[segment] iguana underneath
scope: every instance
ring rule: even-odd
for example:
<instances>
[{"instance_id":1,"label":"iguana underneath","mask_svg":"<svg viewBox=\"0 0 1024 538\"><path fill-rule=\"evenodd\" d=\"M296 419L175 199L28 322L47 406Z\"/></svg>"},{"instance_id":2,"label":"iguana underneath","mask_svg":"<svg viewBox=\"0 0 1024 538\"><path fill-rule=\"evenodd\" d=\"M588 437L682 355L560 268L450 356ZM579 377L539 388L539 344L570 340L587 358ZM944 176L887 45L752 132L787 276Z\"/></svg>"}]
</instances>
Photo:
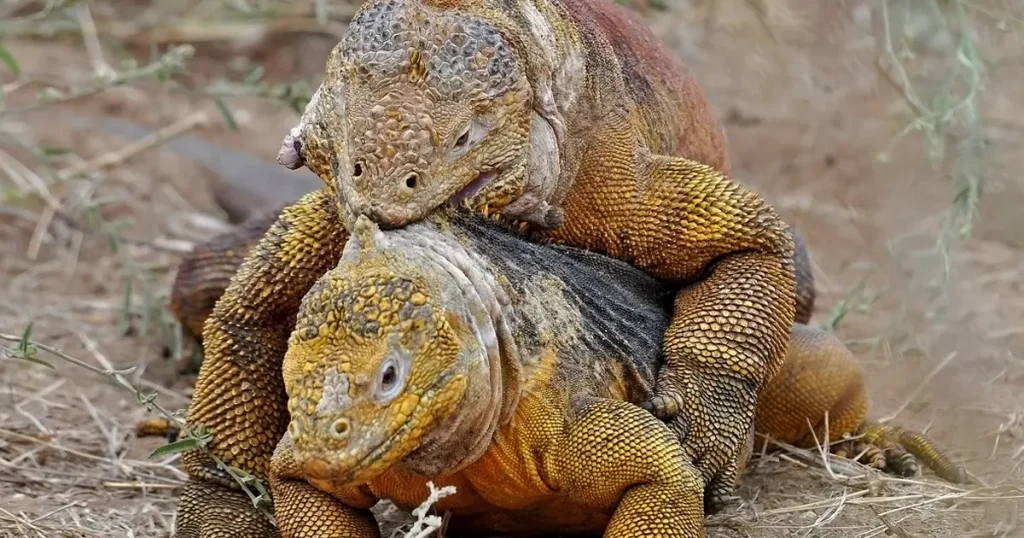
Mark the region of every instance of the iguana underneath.
<instances>
[{"instance_id":1,"label":"iguana underneath","mask_svg":"<svg viewBox=\"0 0 1024 538\"><path fill-rule=\"evenodd\" d=\"M307 166L325 181L325 190L289 208L229 288L206 327L207 355L188 420L213 432L212 451L259 477L265 476L274 434L283 430L286 416L279 383L249 376L275 368L294 312L307 287L333 264L355 218L364 214L388 228L419 220L446 203L461 203L525 223L545 239L607 253L685 288L676 299L674 318L663 339L666 362L650 401L642 404L678 432L688 459L696 464L712 501L730 493L759 392L781 366L795 314L793 243L786 226L761 197L728 178L729 166L723 134L700 87L677 58L641 22L610 0L370 0L357 12L340 44L329 54L324 80L298 125L286 139L278 160L289 167ZM259 417L225 417L219 410L246 386L265 413ZM183 459L192 477L206 481L219 472L195 453Z\"/></svg>"},{"instance_id":2,"label":"iguana underneath","mask_svg":"<svg viewBox=\"0 0 1024 538\"><path fill-rule=\"evenodd\" d=\"M619 350L619 354L597 354L581 359L599 366L605 361L614 373L621 364L635 364L640 387L649 387L657 367L650 362L657 353L657 333L668 323L671 289L634 268L600 255L552 245L544 246L529 243L477 218L449 215L457 221L444 232L436 231L436 223L448 220L437 216L432 223L385 233L383 237L415 237L413 246L380 241L374 243L392 245L353 261L353 253L306 297L307 304L316 304L337 291L327 284L347 275L357 279L365 270L388 271L412 270L420 277L446 282L442 268L451 265L435 258L421 264L423 251L447 252L453 247L453 236L462 241L452 259L479 259L492 278L502 283L514 301L506 313L557 329L553 331L516 327L519 338L543 333L553 337L585 322L578 334ZM829 335L802 324L796 324L785 365L761 395L756 412L757 431L779 440L806 447L825 439L824 413L829 412L828 436L833 440L849 432L862 435L862 442L834 444L834 451L851 457L868 448L861 459L871 465L901 474L915 472L916 463L904 454L904 445L947 480L963 482L962 473L922 437L895 427L883 427L864 421L866 406L861 368L843 345ZM206 304L222 292L228 276L270 218L266 215L200 247L183 262L173 289L179 315L201 325ZM229 496L194 495L195 489L184 500L183 520L179 525L179 536L233 536L232 529L270 536L275 532L245 500ZM242 416L242 412L259 412L243 398L220 409L223 416ZM309 525L335 525L330 518L291 512ZM799 286L813 302L813 283L801 277ZM806 256L800 256L797 274L809 275ZM570 357L579 356L578 348L566 349ZM372 259L387 260L378 266L368 265ZM413 496L404 505L417 504L419 497ZM222 525L228 514L233 525ZM515 458L530 458L526 450ZM569 303L550 300L569 297ZM552 525L568 523L555 518ZM808 421L815 426L813 435L808 427ZM414 491L424 492L423 482ZM514 476L516 469L503 469Z\"/></svg>"},{"instance_id":3,"label":"iguana underneath","mask_svg":"<svg viewBox=\"0 0 1024 538\"><path fill-rule=\"evenodd\" d=\"M278 528L285 538L366 538L380 536L369 507L384 498L409 511L427 499L427 482L457 487L457 493L434 506L437 511L451 511L448 530L458 536L474 533L526 535L604 532L607 537L703 537L703 484L698 471L686 460L676 433L637 405L651 396L661 361L661 338L669 322L674 289L623 262L582 250L526 243L482 218L451 214L385 233L365 219L360 220L338 266L319 279L304 299L282 368L291 422L274 456L270 479ZM824 440L826 411L831 439L860 432L875 443L869 460L898 474L916 471L913 451L946 479L957 480L961 472L921 435L864 421L866 406L861 368L839 340L819 330L797 324L784 368L769 384L758 404L757 431L785 442L814 447L808 424Z\"/></svg>"}]
</instances>

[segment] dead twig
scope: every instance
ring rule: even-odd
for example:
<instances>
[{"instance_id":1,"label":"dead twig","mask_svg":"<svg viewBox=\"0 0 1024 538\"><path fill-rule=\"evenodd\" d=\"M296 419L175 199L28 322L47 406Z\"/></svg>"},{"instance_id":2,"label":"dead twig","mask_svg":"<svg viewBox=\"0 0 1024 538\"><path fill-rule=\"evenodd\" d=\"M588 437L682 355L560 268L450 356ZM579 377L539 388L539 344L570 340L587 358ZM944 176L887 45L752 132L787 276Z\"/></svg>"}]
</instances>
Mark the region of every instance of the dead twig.
<instances>
[{"instance_id":1,"label":"dead twig","mask_svg":"<svg viewBox=\"0 0 1024 538\"><path fill-rule=\"evenodd\" d=\"M57 172L58 179L65 181L74 176L89 172L112 167L121 164L139 153L157 146L173 138L193 129L207 124L210 116L203 110L192 114L185 118L151 133L117 150L100 155L85 162L70 166Z\"/></svg>"}]
</instances>

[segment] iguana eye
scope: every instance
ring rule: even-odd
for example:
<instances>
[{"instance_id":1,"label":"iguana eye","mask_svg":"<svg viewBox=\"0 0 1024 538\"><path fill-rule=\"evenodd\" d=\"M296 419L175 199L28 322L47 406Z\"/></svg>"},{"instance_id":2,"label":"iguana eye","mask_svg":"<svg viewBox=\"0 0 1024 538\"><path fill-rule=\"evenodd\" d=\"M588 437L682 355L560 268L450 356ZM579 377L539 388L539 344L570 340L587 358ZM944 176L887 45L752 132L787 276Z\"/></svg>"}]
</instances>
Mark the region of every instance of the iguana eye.
<instances>
[{"instance_id":1,"label":"iguana eye","mask_svg":"<svg viewBox=\"0 0 1024 538\"><path fill-rule=\"evenodd\" d=\"M469 142L470 128L471 127L467 126L459 137L455 140L455 148L461 148L465 146Z\"/></svg>"},{"instance_id":2,"label":"iguana eye","mask_svg":"<svg viewBox=\"0 0 1024 538\"><path fill-rule=\"evenodd\" d=\"M383 361L378 371L373 388L373 397L378 403L387 404L401 393L404 388L406 378L408 371L407 361L403 361L400 357L390 356Z\"/></svg>"}]
</instances>

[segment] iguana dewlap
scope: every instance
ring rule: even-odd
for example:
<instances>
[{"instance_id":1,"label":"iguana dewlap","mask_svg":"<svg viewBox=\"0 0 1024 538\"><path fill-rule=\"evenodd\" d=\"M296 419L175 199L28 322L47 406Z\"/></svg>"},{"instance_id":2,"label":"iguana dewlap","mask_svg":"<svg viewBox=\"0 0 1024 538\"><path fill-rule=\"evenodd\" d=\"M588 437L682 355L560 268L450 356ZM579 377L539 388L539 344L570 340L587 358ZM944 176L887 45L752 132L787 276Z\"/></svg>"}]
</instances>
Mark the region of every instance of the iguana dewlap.
<instances>
[{"instance_id":1,"label":"iguana dewlap","mask_svg":"<svg viewBox=\"0 0 1024 538\"><path fill-rule=\"evenodd\" d=\"M580 250L527 243L481 218L450 215L386 233L361 220L338 265L315 284L304 299L283 365L291 423L275 455L270 475L278 527L283 537L378 537L369 508L379 499L389 499L409 511L428 497L427 481L458 488L434 508L451 512L449 531L528 535L603 531L606 537L703 537L703 479L684 457L675 433L636 404L650 397L660 364L660 339L669 321L673 289L622 262ZM758 415L758 430L800 444L810 438L807 420L823 435L823 415L829 410L832 439L857 430L882 431L864 420L864 395L860 368L838 340L813 329L798 325L787 365L766 392L770 401L760 403L773 413L786 408L790 416ZM894 472L916 469L900 440L948 475L956 469L923 438L892 427L878 438L875 463L889 461ZM785 429L803 421L804 428Z\"/></svg>"}]
</instances>

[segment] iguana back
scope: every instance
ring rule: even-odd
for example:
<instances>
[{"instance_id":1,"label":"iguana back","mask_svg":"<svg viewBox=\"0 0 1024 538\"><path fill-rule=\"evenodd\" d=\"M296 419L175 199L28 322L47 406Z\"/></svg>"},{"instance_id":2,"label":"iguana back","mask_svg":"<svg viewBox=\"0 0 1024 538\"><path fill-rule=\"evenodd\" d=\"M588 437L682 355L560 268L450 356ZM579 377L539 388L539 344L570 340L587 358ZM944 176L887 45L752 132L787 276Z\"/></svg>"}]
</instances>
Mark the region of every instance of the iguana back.
<instances>
[{"instance_id":1,"label":"iguana back","mask_svg":"<svg viewBox=\"0 0 1024 538\"><path fill-rule=\"evenodd\" d=\"M561 350L563 361L573 358L580 363L602 360L616 361L636 369L640 379L653 384L661 353L662 336L669 323L675 288L622 261L578 248L530 242L509 232L500 225L481 217L457 212L449 217L458 234L470 244L470 248L486 260L507 283L505 287L511 297L519 345L539 346L545 331L564 331L577 330L582 338L576 345ZM593 369L588 365L579 364L582 369ZM578 321L579 327L566 326ZM561 306L563 298L568 309Z\"/></svg>"}]
</instances>

